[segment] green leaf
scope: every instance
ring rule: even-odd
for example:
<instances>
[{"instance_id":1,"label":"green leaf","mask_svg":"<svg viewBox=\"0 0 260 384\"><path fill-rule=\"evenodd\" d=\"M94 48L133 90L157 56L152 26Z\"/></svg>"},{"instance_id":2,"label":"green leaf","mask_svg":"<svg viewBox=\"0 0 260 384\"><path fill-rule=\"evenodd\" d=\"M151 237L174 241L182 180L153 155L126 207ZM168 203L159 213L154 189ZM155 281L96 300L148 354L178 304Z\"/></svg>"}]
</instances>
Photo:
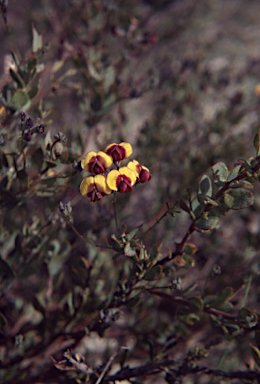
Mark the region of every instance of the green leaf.
<instances>
[{"instance_id":1,"label":"green leaf","mask_svg":"<svg viewBox=\"0 0 260 384\"><path fill-rule=\"evenodd\" d=\"M33 163L37 166L38 170L38 172L40 172L43 164L44 157L42 149L40 147L38 148L33 152L31 158L32 156L32 159Z\"/></svg>"},{"instance_id":2,"label":"green leaf","mask_svg":"<svg viewBox=\"0 0 260 384\"><path fill-rule=\"evenodd\" d=\"M227 179L229 174L227 166L222 162L220 162L213 165L213 167L211 169L213 173L214 177L214 181L217 185L222 186L224 185Z\"/></svg>"},{"instance_id":3,"label":"green leaf","mask_svg":"<svg viewBox=\"0 0 260 384\"><path fill-rule=\"evenodd\" d=\"M231 302L227 301L225 302L219 307L218 306L218 310L228 313L229 312L233 309L233 304Z\"/></svg>"},{"instance_id":4,"label":"green leaf","mask_svg":"<svg viewBox=\"0 0 260 384\"><path fill-rule=\"evenodd\" d=\"M154 246L151 253L149 258L150 260L151 261L157 259L160 255L160 246L156 247L158 246Z\"/></svg>"},{"instance_id":5,"label":"green leaf","mask_svg":"<svg viewBox=\"0 0 260 384\"><path fill-rule=\"evenodd\" d=\"M203 310L203 300L201 298L195 297L188 300L190 301L188 302L192 303L192 304L195 308L195 310L200 312L201 311Z\"/></svg>"},{"instance_id":6,"label":"green leaf","mask_svg":"<svg viewBox=\"0 0 260 384\"><path fill-rule=\"evenodd\" d=\"M24 91L20 89L18 89L14 94L10 102L9 107L14 110L16 111L26 104L29 100L29 98L28 94Z\"/></svg>"},{"instance_id":7,"label":"green leaf","mask_svg":"<svg viewBox=\"0 0 260 384\"><path fill-rule=\"evenodd\" d=\"M229 190L225 192L224 199L224 201L227 207L234 210L237 210L249 207L249 206L253 205L254 201L254 197L252 193L250 191L243 189L232 189L234 190Z\"/></svg>"},{"instance_id":8,"label":"green leaf","mask_svg":"<svg viewBox=\"0 0 260 384\"><path fill-rule=\"evenodd\" d=\"M208 295L206 296L205 296L203 300L204 304L204 306L209 308L216 299L218 297L215 295Z\"/></svg>"},{"instance_id":9,"label":"green leaf","mask_svg":"<svg viewBox=\"0 0 260 384\"><path fill-rule=\"evenodd\" d=\"M185 202L181 199L180 198L179 204L181 209L187 212L188 213L190 213L190 209Z\"/></svg>"},{"instance_id":10,"label":"green leaf","mask_svg":"<svg viewBox=\"0 0 260 384\"><path fill-rule=\"evenodd\" d=\"M36 296L35 296L32 301L32 304L36 310L40 312L45 316L45 309L40 302Z\"/></svg>"},{"instance_id":11,"label":"green leaf","mask_svg":"<svg viewBox=\"0 0 260 384\"><path fill-rule=\"evenodd\" d=\"M185 266L186 265L186 261L185 260L182 256L179 255L173 258L173 262L176 266L181 267Z\"/></svg>"},{"instance_id":12,"label":"green leaf","mask_svg":"<svg viewBox=\"0 0 260 384\"><path fill-rule=\"evenodd\" d=\"M0 312L0 327L3 327L7 325L7 320L5 316Z\"/></svg>"},{"instance_id":13,"label":"green leaf","mask_svg":"<svg viewBox=\"0 0 260 384\"><path fill-rule=\"evenodd\" d=\"M68 148L64 151L59 159L61 163L67 164L71 164L72 163L76 160L77 161L79 157L79 155L77 151L73 148L72 147Z\"/></svg>"},{"instance_id":14,"label":"green leaf","mask_svg":"<svg viewBox=\"0 0 260 384\"><path fill-rule=\"evenodd\" d=\"M130 242L127 242L127 243L124 248L124 253L127 257L128 256L132 257L136 255L136 254L135 250L131 248L131 246Z\"/></svg>"},{"instance_id":15,"label":"green leaf","mask_svg":"<svg viewBox=\"0 0 260 384\"><path fill-rule=\"evenodd\" d=\"M57 163L55 161L47 160L45 161L44 162L44 163L46 166L43 171L45 174L46 172L46 171L57 166Z\"/></svg>"},{"instance_id":16,"label":"green leaf","mask_svg":"<svg viewBox=\"0 0 260 384\"><path fill-rule=\"evenodd\" d=\"M241 326L242 326L245 328L250 328L254 327L257 323L258 322L258 318L257 314L253 311L245 307L238 311L237 319Z\"/></svg>"},{"instance_id":17,"label":"green leaf","mask_svg":"<svg viewBox=\"0 0 260 384\"><path fill-rule=\"evenodd\" d=\"M255 341L257 345L258 348L260 348L260 330L256 330L255 333Z\"/></svg>"},{"instance_id":18,"label":"green leaf","mask_svg":"<svg viewBox=\"0 0 260 384\"><path fill-rule=\"evenodd\" d=\"M163 270L163 267L159 265L156 265L150 269L144 276L144 280L152 281L153 280L157 280L160 276Z\"/></svg>"},{"instance_id":19,"label":"green leaf","mask_svg":"<svg viewBox=\"0 0 260 384\"><path fill-rule=\"evenodd\" d=\"M259 156L260 154L260 132L259 132L255 135L253 143L255 148L257 152L256 151L256 156Z\"/></svg>"},{"instance_id":20,"label":"green leaf","mask_svg":"<svg viewBox=\"0 0 260 384\"><path fill-rule=\"evenodd\" d=\"M29 98L32 99L37 95L38 91L38 85L36 84L28 93Z\"/></svg>"},{"instance_id":21,"label":"green leaf","mask_svg":"<svg viewBox=\"0 0 260 384\"><path fill-rule=\"evenodd\" d=\"M237 166L229 171L229 175L228 176L227 181L230 181L236 178L238 175L240 171L241 167L239 164L238 166Z\"/></svg>"},{"instance_id":22,"label":"green leaf","mask_svg":"<svg viewBox=\"0 0 260 384\"><path fill-rule=\"evenodd\" d=\"M224 202L224 199L221 199L217 202L219 203L218 207L214 207L213 209L208 212L204 212L199 219L197 219L195 223L198 230L212 230L217 225L220 218L225 215L229 208L228 208Z\"/></svg>"},{"instance_id":23,"label":"green leaf","mask_svg":"<svg viewBox=\"0 0 260 384\"><path fill-rule=\"evenodd\" d=\"M45 149L48 151L50 151L53 142L51 136L50 129L49 129L46 134L45 139Z\"/></svg>"},{"instance_id":24,"label":"green leaf","mask_svg":"<svg viewBox=\"0 0 260 384\"><path fill-rule=\"evenodd\" d=\"M131 241L135 236L138 231L141 227L143 225L141 225L137 227L132 229L126 236L127 241Z\"/></svg>"},{"instance_id":25,"label":"green leaf","mask_svg":"<svg viewBox=\"0 0 260 384\"><path fill-rule=\"evenodd\" d=\"M48 270L50 275L52 276L59 272L61 270L62 266L62 264L59 258L55 256L52 256L52 257L48 264Z\"/></svg>"},{"instance_id":26,"label":"green leaf","mask_svg":"<svg viewBox=\"0 0 260 384\"><path fill-rule=\"evenodd\" d=\"M198 248L196 247L197 246L191 243L187 243L185 246L184 251L185 254L192 256L198 251Z\"/></svg>"},{"instance_id":27,"label":"green leaf","mask_svg":"<svg viewBox=\"0 0 260 384\"><path fill-rule=\"evenodd\" d=\"M137 306L139 304L141 300L141 295L139 294L134 297L130 299L126 302L126 306L129 308Z\"/></svg>"},{"instance_id":28,"label":"green leaf","mask_svg":"<svg viewBox=\"0 0 260 384\"><path fill-rule=\"evenodd\" d=\"M8 161L6 156L4 152L0 150L0 169L2 169L2 167L8 167Z\"/></svg>"},{"instance_id":29,"label":"green leaf","mask_svg":"<svg viewBox=\"0 0 260 384\"><path fill-rule=\"evenodd\" d=\"M198 230L204 231L211 230L217 225L219 220L219 216L215 214L214 210L209 212L207 212L198 219L197 219L195 223L197 231Z\"/></svg>"},{"instance_id":30,"label":"green leaf","mask_svg":"<svg viewBox=\"0 0 260 384\"><path fill-rule=\"evenodd\" d=\"M218 202L213 199L212 199L206 195L200 194L197 195L198 201L202 204L203 204L207 203L217 207L219 204Z\"/></svg>"},{"instance_id":31,"label":"green leaf","mask_svg":"<svg viewBox=\"0 0 260 384\"><path fill-rule=\"evenodd\" d=\"M238 181L235 180L233 181L229 184L230 189L231 188L238 188L245 187L243 188L253 189L253 187L252 183L246 180Z\"/></svg>"},{"instance_id":32,"label":"green leaf","mask_svg":"<svg viewBox=\"0 0 260 384\"><path fill-rule=\"evenodd\" d=\"M254 346L251 344L250 346L252 355L255 361L259 368L260 368L260 350L255 346Z\"/></svg>"},{"instance_id":33,"label":"green leaf","mask_svg":"<svg viewBox=\"0 0 260 384\"><path fill-rule=\"evenodd\" d=\"M198 197L195 197L193 200L191 206L192 204L192 211L195 217L198 218L200 216L204 209L205 205L205 203L201 204L198 199Z\"/></svg>"},{"instance_id":34,"label":"green leaf","mask_svg":"<svg viewBox=\"0 0 260 384\"><path fill-rule=\"evenodd\" d=\"M93 111L96 112L100 111L102 107L102 101L101 97L99 93L95 93L91 101L90 105Z\"/></svg>"},{"instance_id":35,"label":"green leaf","mask_svg":"<svg viewBox=\"0 0 260 384\"><path fill-rule=\"evenodd\" d=\"M36 57L32 57L27 63L27 68L29 73L30 72L36 70L37 66L37 59Z\"/></svg>"},{"instance_id":36,"label":"green leaf","mask_svg":"<svg viewBox=\"0 0 260 384\"><path fill-rule=\"evenodd\" d=\"M204 174L201 178L199 182L199 184L198 193L204 195L211 197L212 195L212 185L211 180L208 176Z\"/></svg>"},{"instance_id":37,"label":"green leaf","mask_svg":"<svg viewBox=\"0 0 260 384\"><path fill-rule=\"evenodd\" d=\"M25 85L24 81L20 75L10 68L10 74L13 79L17 84L17 87L20 88L24 88L25 86Z\"/></svg>"},{"instance_id":38,"label":"green leaf","mask_svg":"<svg viewBox=\"0 0 260 384\"><path fill-rule=\"evenodd\" d=\"M28 189L28 175L25 170L21 169L23 170L18 171L17 173L17 177L20 181L20 186L22 190L24 190Z\"/></svg>"},{"instance_id":39,"label":"green leaf","mask_svg":"<svg viewBox=\"0 0 260 384\"><path fill-rule=\"evenodd\" d=\"M32 28L33 37L32 48L32 52L35 53L39 50L41 50L43 46L43 42L42 35L38 33L34 26Z\"/></svg>"},{"instance_id":40,"label":"green leaf","mask_svg":"<svg viewBox=\"0 0 260 384\"><path fill-rule=\"evenodd\" d=\"M185 313L185 310L184 313L180 313L183 311L178 311L178 319L182 322L188 325L193 325L200 320L200 317L195 313Z\"/></svg>"},{"instance_id":41,"label":"green leaf","mask_svg":"<svg viewBox=\"0 0 260 384\"><path fill-rule=\"evenodd\" d=\"M214 308L218 308L224 304L233 294L233 288L229 287L227 287L223 289L217 297L216 300L210 305Z\"/></svg>"},{"instance_id":42,"label":"green leaf","mask_svg":"<svg viewBox=\"0 0 260 384\"><path fill-rule=\"evenodd\" d=\"M12 270L6 261L4 260L0 257L0 280L2 281L6 280L11 279L14 277L14 274Z\"/></svg>"}]
</instances>

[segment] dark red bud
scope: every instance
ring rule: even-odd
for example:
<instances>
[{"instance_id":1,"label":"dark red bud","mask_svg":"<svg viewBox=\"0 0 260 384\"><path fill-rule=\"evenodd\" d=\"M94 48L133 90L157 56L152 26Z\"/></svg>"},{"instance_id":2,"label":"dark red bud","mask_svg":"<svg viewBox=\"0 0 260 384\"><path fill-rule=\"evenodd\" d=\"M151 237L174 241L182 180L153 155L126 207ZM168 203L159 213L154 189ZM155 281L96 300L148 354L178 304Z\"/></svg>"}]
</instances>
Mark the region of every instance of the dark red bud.
<instances>
[{"instance_id":1,"label":"dark red bud","mask_svg":"<svg viewBox=\"0 0 260 384\"><path fill-rule=\"evenodd\" d=\"M149 173L150 172L144 169L143 168L139 176L139 178L141 183L144 183L150 180L151 178L151 174Z\"/></svg>"},{"instance_id":2,"label":"dark red bud","mask_svg":"<svg viewBox=\"0 0 260 384\"><path fill-rule=\"evenodd\" d=\"M105 172L105 168L100 161L95 158L95 160L93 162L89 163L89 171L94 174L96 175L99 174L103 174Z\"/></svg>"},{"instance_id":3,"label":"dark red bud","mask_svg":"<svg viewBox=\"0 0 260 384\"><path fill-rule=\"evenodd\" d=\"M34 124L31 118L28 118L26 121L25 125L27 126L25 127L32 128Z\"/></svg>"},{"instance_id":4,"label":"dark red bud","mask_svg":"<svg viewBox=\"0 0 260 384\"><path fill-rule=\"evenodd\" d=\"M125 158L125 152L124 148L117 146L113 148L111 148L111 151L107 151L108 154L112 156L114 162L119 162Z\"/></svg>"}]
</instances>

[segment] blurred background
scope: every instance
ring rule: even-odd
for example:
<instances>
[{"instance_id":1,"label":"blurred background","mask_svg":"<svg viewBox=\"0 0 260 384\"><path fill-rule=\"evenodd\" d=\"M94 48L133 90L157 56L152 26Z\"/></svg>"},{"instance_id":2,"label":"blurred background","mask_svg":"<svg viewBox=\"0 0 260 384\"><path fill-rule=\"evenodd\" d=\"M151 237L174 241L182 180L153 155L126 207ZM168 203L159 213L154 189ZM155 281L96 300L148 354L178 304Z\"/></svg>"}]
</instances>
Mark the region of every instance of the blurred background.
<instances>
[{"instance_id":1,"label":"blurred background","mask_svg":"<svg viewBox=\"0 0 260 384\"><path fill-rule=\"evenodd\" d=\"M39 101L49 113L45 123L52 135L60 131L66 134L70 146L76 149L80 160L89 150L100 151L111 143L130 142L133 148L132 159L136 159L151 170L152 178L148 184L138 185L131 194L120 195L117 199L118 221L131 229L142 224L141 233L154 224L166 210L166 202L172 206L181 198L187 201L188 195L196 193L199 180L204 173L211 177L210 167L222 160L231 170L240 158L247 159L255 155L253 139L260 126L260 27L259 23L260 5L259 0L174 0L89 1L79 0L70 1L56 0L27 1L9 0L7 18L17 48L24 60L31 55L32 37L32 26L42 35L45 52L38 93L32 101L29 112L36 119ZM215 264L220 265L222 273L209 287L214 291L228 284L237 290L244 283L252 271L258 271L259 231L260 227L259 216L260 205L259 186L254 185L255 203L253 207L229 214L221 220L219 227L210 232L193 234L192 241L198 248L195 267L183 275L182 289L197 281L199 290ZM44 220L48 220L52 212L57 212L59 201L72 204L74 225L80 233L102 243L115 231L110 197L105 197L102 203L93 203L79 194L79 184L85 175L84 171L71 178L55 197L47 198L37 196L30 203L4 213L4 227L10 231L19 229L24 222L32 223L35 212ZM141 238L149 249L162 242L161 254L165 256L183 239L190 222L188 215L184 212L170 215ZM1 88L10 81L9 70L13 43L1 19L0 26L0 82ZM70 228L66 228L63 235L72 245L67 264L77 255L86 253L86 247ZM247 305L259 312L259 278L256 279Z\"/></svg>"}]
</instances>

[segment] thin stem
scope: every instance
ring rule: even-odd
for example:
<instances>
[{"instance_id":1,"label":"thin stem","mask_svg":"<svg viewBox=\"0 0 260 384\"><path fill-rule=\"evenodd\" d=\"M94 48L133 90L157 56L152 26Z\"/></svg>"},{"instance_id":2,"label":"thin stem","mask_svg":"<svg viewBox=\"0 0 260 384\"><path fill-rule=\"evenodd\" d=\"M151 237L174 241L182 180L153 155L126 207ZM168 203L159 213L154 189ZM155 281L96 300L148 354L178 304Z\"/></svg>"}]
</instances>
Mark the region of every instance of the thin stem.
<instances>
[{"instance_id":1,"label":"thin stem","mask_svg":"<svg viewBox=\"0 0 260 384\"><path fill-rule=\"evenodd\" d=\"M168 203L166 203L167 209L162 215L159 219L157 219L155 223L139 236L141 237L147 233L151 230L162 221L163 218L167 216L167 214L171 214L173 216L175 215L169 210L174 209L174 208L177 204L177 201L171 209Z\"/></svg>"},{"instance_id":2,"label":"thin stem","mask_svg":"<svg viewBox=\"0 0 260 384\"><path fill-rule=\"evenodd\" d=\"M52 160L53 160L53 155L52 150L53 152L54 145L60 141L61 140L57 139L52 143L50 150L50 152L49 159Z\"/></svg>"},{"instance_id":3,"label":"thin stem","mask_svg":"<svg viewBox=\"0 0 260 384\"><path fill-rule=\"evenodd\" d=\"M95 384L100 384L102 381L106 373L110 368L114 360L118 354L121 348L122 347L119 347L110 358L109 360L102 371L102 372L99 377Z\"/></svg>"},{"instance_id":4,"label":"thin stem","mask_svg":"<svg viewBox=\"0 0 260 384\"><path fill-rule=\"evenodd\" d=\"M250 275L247 285L244 297L242 303L242 308L245 307L247 300L247 299L249 292L252 280L252 275Z\"/></svg>"},{"instance_id":5,"label":"thin stem","mask_svg":"<svg viewBox=\"0 0 260 384\"><path fill-rule=\"evenodd\" d=\"M231 346L231 344L233 340L230 340L227 345L224 351L222 356L221 357L217 366L217 369L221 369L220 368L222 364L226 359L228 353ZM215 376L214 372L210 380L209 384L211 384L213 381Z\"/></svg>"},{"instance_id":6,"label":"thin stem","mask_svg":"<svg viewBox=\"0 0 260 384\"><path fill-rule=\"evenodd\" d=\"M94 244L83 236L84 235L81 235L72 223L68 221L68 223L76 235L81 238L84 242L88 244L96 246L94 245L96 244Z\"/></svg>"},{"instance_id":7,"label":"thin stem","mask_svg":"<svg viewBox=\"0 0 260 384\"><path fill-rule=\"evenodd\" d=\"M114 192L114 197L112 202L113 204L114 216L117 232L119 233L118 221L117 220L116 204L116 192Z\"/></svg>"},{"instance_id":8,"label":"thin stem","mask_svg":"<svg viewBox=\"0 0 260 384\"><path fill-rule=\"evenodd\" d=\"M67 221L70 226L76 235L79 237L86 243L99 248L112 249L113 249L112 247L96 244L87 239L82 235L80 234L73 224L69 221Z\"/></svg>"}]
</instances>

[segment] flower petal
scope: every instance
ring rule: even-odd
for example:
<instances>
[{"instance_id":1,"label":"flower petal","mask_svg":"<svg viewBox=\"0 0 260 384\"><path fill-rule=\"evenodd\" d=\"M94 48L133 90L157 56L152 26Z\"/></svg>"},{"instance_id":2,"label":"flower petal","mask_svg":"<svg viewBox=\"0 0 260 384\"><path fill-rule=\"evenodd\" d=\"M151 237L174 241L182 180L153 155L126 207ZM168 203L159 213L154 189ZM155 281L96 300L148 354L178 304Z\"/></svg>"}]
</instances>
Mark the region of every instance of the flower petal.
<instances>
[{"instance_id":1,"label":"flower petal","mask_svg":"<svg viewBox=\"0 0 260 384\"><path fill-rule=\"evenodd\" d=\"M136 182L136 176L135 172L131 169L125 166L126 167L122 167L119 169L119 173L122 175L124 175L129 178L130 178L132 187Z\"/></svg>"},{"instance_id":2,"label":"flower petal","mask_svg":"<svg viewBox=\"0 0 260 384\"><path fill-rule=\"evenodd\" d=\"M112 170L108 173L107 178L107 184L110 189L116 191L118 190L117 183L117 179L120 175L119 171L115 170Z\"/></svg>"},{"instance_id":3,"label":"flower petal","mask_svg":"<svg viewBox=\"0 0 260 384\"><path fill-rule=\"evenodd\" d=\"M123 158L128 158L132 153L132 147L129 143L123 142L119 144L119 146L124 148L125 152L125 157Z\"/></svg>"},{"instance_id":4,"label":"flower petal","mask_svg":"<svg viewBox=\"0 0 260 384\"><path fill-rule=\"evenodd\" d=\"M146 167L143 167L141 173L140 171L139 179L141 183L144 183L150 180L151 179L151 175L149 171Z\"/></svg>"},{"instance_id":5,"label":"flower petal","mask_svg":"<svg viewBox=\"0 0 260 384\"><path fill-rule=\"evenodd\" d=\"M112 156L114 162L119 162L124 159L130 156L132 152L132 148L130 144L125 142L123 142L119 144L113 143L106 147L105 152L108 154Z\"/></svg>"},{"instance_id":6,"label":"flower petal","mask_svg":"<svg viewBox=\"0 0 260 384\"><path fill-rule=\"evenodd\" d=\"M97 153L97 157L98 159L103 165L106 169L110 167L113 162L113 160L111 156L102 151L100 151Z\"/></svg>"},{"instance_id":7,"label":"flower petal","mask_svg":"<svg viewBox=\"0 0 260 384\"><path fill-rule=\"evenodd\" d=\"M138 161L134 160L130 162L127 165L127 167L134 171L136 175L137 179L138 178L140 173L142 169L142 167L139 163Z\"/></svg>"},{"instance_id":8,"label":"flower petal","mask_svg":"<svg viewBox=\"0 0 260 384\"><path fill-rule=\"evenodd\" d=\"M90 153L89 151L81 161L81 166L84 170L89 171L89 163L90 163L92 159L96 158L97 154L96 152L92 151L90 151Z\"/></svg>"},{"instance_id":9,"label":"flower petal","mask_svg":"<svg viewBox=\"0 0 260 384\"><path fill-rule=\"evenodd\" d=\"M94 178L94 180L97 191L101 192L104 195L108 195L112 192L107 183L106 177L103 175L96 175Z\"/></svg>"},{"instance_id":10,"label":"flower petal","mask_svg":"<svg viewBox=\"0 0 260 384\"><path fill-rule=\"evenodd\" d=\"M127 166L128 168L132 169L135 173L137 177L137 181L143 183L144 183L150 180L151 179L151 175L148 168L144 166L141 165L138 161L134 160L130 162L129 162Z\"/></svg>"},{"instance_id":11,"label":"flower petal","mask_svg":"<svg viewBox=\"0 0 260 384\"><path fill-rule=\"evenodd\" d=\"M85 178L84 178L80 185L80 192L83 197L88 197L95 188L94 177L90 176Z\"/></svg>"}]
</instances>

